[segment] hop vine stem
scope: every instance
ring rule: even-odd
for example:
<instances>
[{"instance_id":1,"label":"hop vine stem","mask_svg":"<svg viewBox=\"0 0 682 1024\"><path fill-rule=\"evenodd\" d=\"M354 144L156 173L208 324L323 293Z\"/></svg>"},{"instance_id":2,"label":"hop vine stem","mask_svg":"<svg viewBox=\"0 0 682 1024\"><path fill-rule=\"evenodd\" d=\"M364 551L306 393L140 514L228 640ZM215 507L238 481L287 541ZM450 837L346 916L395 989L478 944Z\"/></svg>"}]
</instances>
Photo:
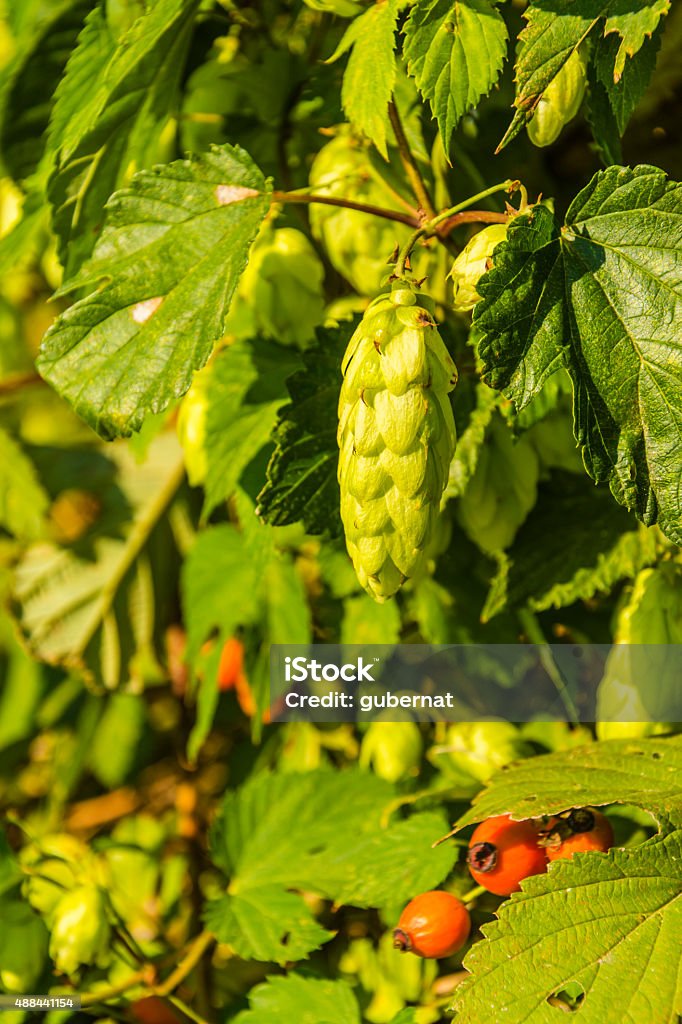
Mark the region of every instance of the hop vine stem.
<instances>
[{"instance_id":1,"label":"hop vine stem","mask_svg":"<svg viewBox=\"0 0 682 1024\"><path fill-rule=\"evenodd\" d=\"M506 223L508 218L507 214L483 210L470 210L455 212L459 207L447 210L437 216L438 229L434 231L429 230L429 226L433 224L434 219L421 223L418 217L410 214L358 202L340 197L323 196L313 193L277 191L271 193L271 200L276 203L305 204L320 204L353 210L388 220L404 224L415 229L418 238L430 234L435 234L442 239L462 223ZM473 197L469 202L475 201L477 197ZM498 187L492 191L500 191Z\"/></svg>"},{"instance_id":2,"label":"hop vine stem","mask_svg":"<svg viewBox=\"0 0 682 1024\"><path fill-rule=\"evenodd\" d=\"M408 143L395 101L391 100L389 104L389 116L404 169L420 207L424 214L429 218L435 217L436 211L427 186Z\"/></svg>"},{"instance_id":3,"label":"hop vine stem","mask_svg":"<svg viewBox=\"0 0 682 1024\"><path fill-rule=\"evenodd\" d=\"M442 212L425 222L415 230L400 253L396 265L395 276L400 277L404 276L408 259L412 250L420 238L438 234L438 228L446 222L454 220L454 217L475 203L492 195L503 191L508 192L518 191L520 184L517 180L507 180L480 192L466 200ZM503 221L507 219L506 215L502 215Z\"/></svg>"}]
</instances>

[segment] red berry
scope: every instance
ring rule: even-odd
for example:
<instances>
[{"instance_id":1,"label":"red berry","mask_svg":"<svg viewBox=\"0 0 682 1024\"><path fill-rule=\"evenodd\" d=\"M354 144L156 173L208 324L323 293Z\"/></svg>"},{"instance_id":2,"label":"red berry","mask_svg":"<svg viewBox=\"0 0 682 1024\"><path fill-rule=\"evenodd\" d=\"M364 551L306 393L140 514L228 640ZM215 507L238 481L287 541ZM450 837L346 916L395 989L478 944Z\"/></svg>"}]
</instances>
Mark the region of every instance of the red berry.
<instances>
[{"instance_id":1,"label":"red berry","mask_svg":"<svg viewBox=\"0 0 682 1024\"><path fill-rule=\"evenodd\" d=\"M397 926L394 931L394 947L404 952L410 952L425 958L441 958L449 956L462 948L468 937L471 925L469 914L464 904L455 896L445 891L429 891L419 895L409 902L402 912Z\"/></svg>"},{"instance_id":2,"label":"red berry","mask_svg":"<svg viewBox=\"0 0 682 1024\"><path fill-rule=\"evenodd\" d=\"M574 853L594 851L605 852L613 845L614 840L613 829L607 817L599 811L587 808L572 810L568 815L552 819L544 843L547 856L550 861L571 858Z\"/></svg>"},{"instance_id":3,"label":"red berry","mask_svg":"<svg viewBox=\"0 0 682 1024\"><path fill-rule=\"evenodd\" d=\"M534 820L514 821L507 815L491 817L477 827L469 844L468 862L470 873L477 883L496 895L505 896L520 890L520 882L528 876L543 873L547 870L547 858L544 850L539 844L540 835Z\"/></svg>"}]
</instances>

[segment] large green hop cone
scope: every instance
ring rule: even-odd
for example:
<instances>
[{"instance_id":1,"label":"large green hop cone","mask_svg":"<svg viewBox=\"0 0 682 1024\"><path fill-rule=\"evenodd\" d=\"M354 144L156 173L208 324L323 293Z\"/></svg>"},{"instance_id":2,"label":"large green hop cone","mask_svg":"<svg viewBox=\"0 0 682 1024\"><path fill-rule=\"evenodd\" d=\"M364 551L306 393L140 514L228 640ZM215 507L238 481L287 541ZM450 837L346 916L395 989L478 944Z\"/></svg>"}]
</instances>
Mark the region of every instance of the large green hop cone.
<instances>
[{"instance_id":1,"label":"large green hop cone","mask_svg":"<svg viewBox=\"0 0 682 1024\"><path fill-rule=\"evenodd\" d=\"M397 281L390 292L373 300L349 343L342 365L344 377L339 404L338 440L340 451L338 473L341 492L341 511L347 546L360 582L377 601L384 601L419 569L439 515L439 505L455 446L455 427L448 395L456 383L457 370L436 328L428 299L405 281Z\"/></svg>"}]
</instances>

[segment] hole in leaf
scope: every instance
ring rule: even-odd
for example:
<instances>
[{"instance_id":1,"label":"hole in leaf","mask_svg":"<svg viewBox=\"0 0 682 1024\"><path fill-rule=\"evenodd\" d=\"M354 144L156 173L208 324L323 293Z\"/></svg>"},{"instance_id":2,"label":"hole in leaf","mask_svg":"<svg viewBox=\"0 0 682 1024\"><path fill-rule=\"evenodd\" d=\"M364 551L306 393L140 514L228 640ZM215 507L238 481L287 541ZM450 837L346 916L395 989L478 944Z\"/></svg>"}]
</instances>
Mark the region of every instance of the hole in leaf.
<instances>
[{"instance_id":1,"label":"hole in leaf","mask_svg":"<svg viewBox=\"0 0 682 1024\"><path fill-rule=\"evenodd\" d=\"M280 944L285 947L287 946L289 942L292 934L288 931L281 936L280 940Z\"/></svg>"},{"instance_id":2,"label":"hole in leaf","mask_svg":"<svg viewBox=\"0 0 682 1024\"><path fill-rule=\"evenodd\" d=\"M651 758L655 760L659 760L662 758L662 754L659 752L653 752L651 756L653 757Z\"/></svg>"},{"instance_id":3,"label":"hole in leaf","mask_svg":"<svg viewBox=\"0 0 682 1024\"><path fill-rule=\"evenodd\" d=\"M576 981L571 981L547 997L547 1003L561 1011L567 1013L573 1013L579 1011L583 1003L585 996L585 990L582 984Z\"/></svg>"}]
</instances>

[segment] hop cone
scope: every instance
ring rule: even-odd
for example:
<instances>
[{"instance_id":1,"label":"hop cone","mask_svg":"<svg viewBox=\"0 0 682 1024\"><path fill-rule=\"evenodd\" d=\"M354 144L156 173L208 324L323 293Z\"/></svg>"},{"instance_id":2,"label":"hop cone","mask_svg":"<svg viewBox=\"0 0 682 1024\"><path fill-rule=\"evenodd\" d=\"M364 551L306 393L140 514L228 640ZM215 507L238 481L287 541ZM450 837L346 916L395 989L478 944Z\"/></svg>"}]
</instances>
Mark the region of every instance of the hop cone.
<instances>
[{"instance_id":1,"label":"hop cone","mask_svg":"<svg viewBox=\"0 0 682 1024\"><path fill-rule=\"evenodd\" d=\"M314 337L315 327L322 322L324 314L324 297L323 290L324 268L307 237L299 230L287 227L276 229L267 224L261 231L252 247L246 269L242 275L226 326L226 332L239 338L260 335L275 339L284 344L302 347Z\"/></svg>"},{"instance_id":2,"label":"hop cone","mask_svg":"<svg viewBox=\"0 0 682 1024\"><path fill-rule=\"evenodd\" d=\"M584 53L579 50L573 52L569 58L541 96L532 118L527 124L528 137L536 147L545 147L554 142L565 125L574 118L580 109L587 85L586 61Z\"/></svg>"},{"instance_id":3,"label":"hop cone","mask_svg":"<svg viewBox=\"0 0 682 1024\"><path fill-rule=\"evenodd\" d=\"M373 217L361 212L339 207L313 204L309 209L312 233L323 245L334 268L347 279L357 292L364 295L375 295L380 289L389 271L387 263L396 245L403 246L412 232L408 226ZM339 198L345 198L386 209L404 212L404 208L372 170L365 148L351 135L342 132L319 151L311 167L310 182L316 194ZM419 247L412 255L412 269L416 278L426 276L434 259L433 253L426 247Z\"/></svg>"},{"instance_id":4,"label":"hop cone","mask_svg":"<svg viewBox=\"0 0 682 1024\"><path fill-rule=\"evenodd\" d=\"M340 394L338 440L340 450L338 474L341 491L341 512L348 549L359 579L368 592L380 602L395 594L404 581L418 570L439 515L439 504L455 445L455 427L448 395L456 381L456 369L437 330L427 299L406 282L395 282L391 293L379 295L369 306L348 347L342 365L344 380Z\"/></svg>"},{"instance_id":5,"label":"hop cone","mask_svg":"<svg viewBox=\"0 0 682 1024\"><path fill-rule=\"evenodd\" d=\"M470 240L454 262L449 275L453 281L453 309L460 311L470 311L480 299L477 289L479 280L492 264L492 256L497 245L506 238L507 224L493 224L477 232Z\"/></svg>"}]
</instances>

